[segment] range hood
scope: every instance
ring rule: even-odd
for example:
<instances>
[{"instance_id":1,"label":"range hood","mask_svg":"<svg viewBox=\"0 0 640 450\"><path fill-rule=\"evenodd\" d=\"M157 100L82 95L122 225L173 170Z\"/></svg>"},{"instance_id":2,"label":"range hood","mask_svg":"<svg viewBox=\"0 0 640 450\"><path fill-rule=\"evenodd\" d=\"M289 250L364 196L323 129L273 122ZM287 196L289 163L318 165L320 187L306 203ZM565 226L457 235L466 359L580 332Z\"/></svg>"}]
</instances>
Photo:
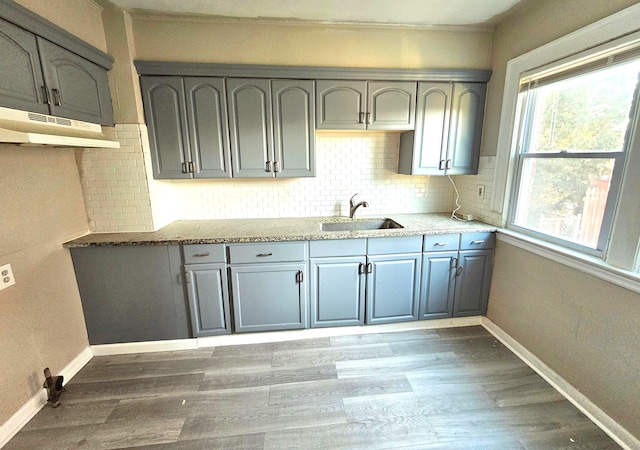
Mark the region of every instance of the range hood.
<instances>
[{"instance_id":1,"label":"range hood","mask_svg":"<svg viewBox=\"0 0 640 450\"><path fill-rule=\"evenodd\" d=\"M32 146L75 147L120 148L119 142L111 140L104 136L100 125L76 120L7 108L0 107L0 143L8 143Z\"/></svg>"}]
</instances>

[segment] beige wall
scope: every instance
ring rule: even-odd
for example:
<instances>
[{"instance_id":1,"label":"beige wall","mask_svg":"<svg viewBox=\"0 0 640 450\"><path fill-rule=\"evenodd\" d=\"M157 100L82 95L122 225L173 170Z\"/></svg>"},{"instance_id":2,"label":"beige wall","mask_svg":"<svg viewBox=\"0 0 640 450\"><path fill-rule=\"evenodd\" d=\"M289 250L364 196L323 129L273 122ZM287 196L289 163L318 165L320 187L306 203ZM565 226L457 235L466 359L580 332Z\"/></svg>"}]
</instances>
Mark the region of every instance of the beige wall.
<instances>
[{"instance_id":1,"label":"beige wall","mask_svg":"<svg viewBox=\"0 0 640 450\"><path fill-rule=\"evenodd\" d=\"M88 227L73 149L29 148L10 145L0 145L0 191L3 195L0 223L0 264L10 263L14 273L16 284L0 292L0 377L3 387L0 391L0 425L12 415L28 400L41 389L44 380L43 369L48 366L56 374L89 345L79 296L69 252L62 248L62 242L87 231Z\"/></svg>"},{"instance_id":2,"label":"beige wall","mask_svg":"<svg viewBox=\"0 0 640 450\"><path fill-rule=\"evenodd\" d=\"M489 68L492 33L484 31L468 32L403 28L379 28L343 26L303 25L298 24L175 18L134 16L133 23L137 59L150 60L255 64L366 67L413 68Z\"/></svg>"},{"instance_id":3,"label":"beige wall","mask_svg":"<svg viewBox=\"0 0 640 450\"><path fill-rule=\"evenodd\" d=\"M537 0L499 24L495 32L491 58L492 78L489 84L481 155L496 155L498 135L506 68L508 61L529 51L632 5L636 4L638 0L574 0L568 1L546 0Z\"/></svg>"},{"instance_id":4,"label":"beige wall","mask_svg":"<svg viewBox=\"0 0 640 450\"><path fill-rule=\"evenodd\" d=\"M19 4L29 9L35 13L55 24L102 51L106 52L107 48L103 24L101 14L102 8L91 0L14 0Z\"/></svg>"},{"instance_id":5,"label":"beige wall","mask_svg":"<svg viewBox=\"0 0 640 450\"><path fill-rule=\"evenodd\" d=\"M41 390L44 379L43 369L48 366L56 374L89 346L77 285L69 252L62 247L63 242L88 231L88 226L74 150L15 146L0 144L0 190L3 194L0 212L0 264L10 263L15 276L16 284L0 292L0 401L0 425L8 419L34 395ZM88 0L57 0L53 9L50 1L32 0L18 0L19 3L103 51L106 47L100 7Z\"/></svg>"},{"instance_id":6,"label":"beige wall","mask_svg":"<svg viewBox=\"0 0 640 450\"><path fill-rule=\"evenodd\" d=\"M637 354L640 340L640 295L500 241L496 253L488 312L488 317L565 379L606 413L635 436L640 436L640 417L637 412L640 401L640 359Z\"/></svg>"}]
</instances>

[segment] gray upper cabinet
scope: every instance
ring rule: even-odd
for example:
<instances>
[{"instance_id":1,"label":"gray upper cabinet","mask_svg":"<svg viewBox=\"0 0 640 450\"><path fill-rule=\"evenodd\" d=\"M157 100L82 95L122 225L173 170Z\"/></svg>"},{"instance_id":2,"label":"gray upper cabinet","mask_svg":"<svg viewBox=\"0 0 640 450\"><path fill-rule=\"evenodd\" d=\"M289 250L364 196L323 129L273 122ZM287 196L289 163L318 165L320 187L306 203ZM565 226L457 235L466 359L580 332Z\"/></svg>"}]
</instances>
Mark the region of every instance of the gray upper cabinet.
<instances>
[{"instance_id":1,"label":"gray upper cabinet","mask_svg":"<svg viewBox=\"0 0 640 450\"><path fill-rule=\"evenodd\" d=\"M184 92L184 86L181 77L141 77L145 118L147 125L152 157L154 178L161 179L192 178L188 168L188 141Z\"/></svg>"},{"instance_id":2,"label":"gray upper cabinet","mask_svg":"<svg viewBox=\"0 0 640 450\"><path fill-rule=\"evenodd\" d=\"M229 116L230 136L233 164L233 177L273 177L273 147L270 86L269 80L263 79L232 79L227 79L227 94L229 105Z\"/></svg>"},{"instance_id":3,"label":"gray upper cabinet","mask_svg":"<svg viewBox=\"0 0 640 450\"><path fill-rule=\"evenodd\" d=\"M317 80L317 129L383 130L410 130L414 128L416 82L386 81L351 81Z\"/></svg>"},{"instance_id":4,"label":"gray upper cabinet","mask_svg":"<svg viewBox=\"0 0 640 450\"><path fill-rule=\"evenodd\" d=\"M190 156L194 165L192 174L194 178L227 178L231 176L231 167L228 129L226 97L223 78L194 77L184 78L184 85L185 89Z\"/></svg>"},{"instance_id":5,"label":"gray upper cabinet","mask_svg":"<svg viewBox=\"0 0 640 450\"><path fill-rule=\"evenodd\" d=\"M0 69L0 105L7 107L36 112L107 125L113 125L114 120L106 69L70 51L0 19L0 48L4 61Z\"/></svg>"},{"instance_id":6,"label":"gray upper cabinet","mask_svg":"<svg viewBox=\"0 0 640 450\"><path fill-rule=\"evenodd\" d=\"M108 82L107 71L101 67L67 50L41 38L37 38L41 59L45 83L49 90L50 95L49 104L52 115L110 125L114 123L110 92Z\"/></svg>"},{"instance_id":7,"label":"gray upper cabinet","mask_svg":"<svg viewBox=\"0 0 640 450\"><path fill-rule=\"evenodd\" d=\"M308 80L231 79L227 79L227 90L229 102L229 120L234 177L306 177L315 175L315 144L314 121L315 114L313 90L315 82Z\"/></svg>"},{"instance_id":8,"label":"gray upper cabinet","mask_svg":"<svg viewBox=\"0 0 640 450\"><path fill-rule=\"evenodd\" d=\"M315 175L315 118L314 81L308 80L271 80L271 87L273 114L274 164L273 171L280 177L310 177Z\"/></svg>"},{"instance_id":9,"label":"gray upper cabinet","mask_svg":"<svg viewBox=\"0 0 640 450\"><path fill-rule=\"evenodd\" d=\"M43 81L35 35L25 31L5 21L0 19L0 52L4 61L0 70L0 105L7 107L47 114L49 110L46 100Z\"/></svg>"},{"instance_id":10,"label":"gray upper cabinet","mask_svg":"<svg viewBox=\"0 0 640 450\"><path fill-rule=\"evenodd\" d=\"M150 140L154 179L206 178L225 178L231 176L230 158L224 80L219 78L197 77L141 77L141 83L145 115Z\"/></svg>"},{"instance_id":11,"label":"gray upper cabinet","mask_svg":"<svg viewBox=\"0 0 640 450\"><path fill-rule=\"evenodd\" d=\"M477 173L486 93L486 83L457 83L423 82L418 85L418 94L415 131L402 133L400 142L399 173L415 175L460 175Z\"/></svg>"}]
</instances>

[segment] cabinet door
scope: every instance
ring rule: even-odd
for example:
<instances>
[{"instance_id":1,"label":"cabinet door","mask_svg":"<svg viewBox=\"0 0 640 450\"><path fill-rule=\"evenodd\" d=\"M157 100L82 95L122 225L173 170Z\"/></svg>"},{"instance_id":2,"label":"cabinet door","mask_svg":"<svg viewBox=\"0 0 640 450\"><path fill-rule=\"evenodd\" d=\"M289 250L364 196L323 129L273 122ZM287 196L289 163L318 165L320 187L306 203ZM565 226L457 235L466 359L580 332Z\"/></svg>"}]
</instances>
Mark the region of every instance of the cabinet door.
<instances>
[{"instance_id":1,"label":"cabinet door","mask_svg":"<svg viewBox=\"0 0 640 450\"><path fill-rule=\"evenodd\" d=\"M366 323L372 324L416 320L418 314L421 267L421 254L403 254L401 255L375 256L368 258L372 267L370 272L367 276L367 303Z\"/></svg>"},{"instance_id":2,"label":"cabinet door","mask_svg":"<svg viewBox=\"0 0 640 450\"><path fill-rule=\"evenodd\" d=\"M481 315L486 314L492 266L493 250L469 250L459 252L458 270L459 274L456 279L455 296L453 314L454 317Z\"/></svg>"},{"instance_id":3,"label":"cabinet door","mask_svg":"<svg viewBox=\"0 0 640 450\"><path fill-rule=\"evenodd\" d=\"M49 110L44 91L44 85L36 41L36 37L32 34L5 21L0 19L0 53L4 61L0 66L0 106L48 114Z\"/></svg>"},{"instance_id":4,"label":"cabinet door","mask_svg":"<svg viewBox=\"0 0 640 450\"><path fill-rule=\"evenodd\" d=\"M230 324L227 277L225 264L196 264L194 265L185 265L187 289L191 319L192 333L196 337L224 334L230 334Z\"/></svg>"},{"instance_id":5,"label":"cabinet door","mask_svg":"<svg viewBox=\"0 0 640 450\"><path fill-rule=\"evenodd\" d=\"M455 83L454 91L450 127L447 161L449 161L446 172L451 175L477 174L484 113L486 93L486 83Z\"/></svg>"},{"instance_id":6,"label":"cabinet door","mask_svg":"<svg viewBox=\"0 0 640 450\"><path fill-rule=\"evenodd\" d=\"M278 177L310 177L315 175L315 119L314 80L271 80L271 89L273 108L274 170Z\"/></svg>"},{"instance_id":7,"label":"cabinet door","mask_svg":"<svg viewBox=\"0 0 640 450\"><path fill-rule=\"evenodd\" d=\"M446 151L448 143L449 125L452 91L452 85L448 83L426 83L419 83L418 92L418 109L416 115L416 127L414 141L413 168L413 174L420 175L442 175L446 164Z\"/></svg>"},{"instance_id":8,"label":"cabinet door","mask_svg":"<svg viewBox=\"0 0 640 450\"><path fill-rule=\"evenodd\" d=\"M344 81L318 80L316 87L317 129L341 129L364 130L366 127L365 121L366 81Z\"/></svg>"},{"instance_id":9,"label":"cabinet door","mask_svg":"<svg viewBox=\"0 0 640 450\"><path fill-rule=\"evenodd\" d=\"M184 100L184 88L182 78L178 77L141 77L141 84L145 116L147 125L152 157L154 178L161 179L169 179L192 178L187 169L188 160L187 157L189 145L187 131L187 125L186 110Z\"/></svg>"},{"instance_id":10,"label":"cabinet door","mask_svg":"<svg viewBox=\"0 0 640 450\"><path fill-rule=\"evenodd\" d=\"M234 321L235 332L245 332L307 328L307 305L306 264L298 264L254 264L230 267Z\"/></svg>"},{"instance_id":11,"label":"cabinet door","mask_svg":"<svg viewBox=\"0 0 640 450\"><path fill-rule=\"evenodd\" d=\"M368 82L368 94L366 120L367 128L371 130L410 130L414 128L415 122L416 82Z\"/></svg>"},{"instance_id":12,"label":"cabinet door","mask_svg":"<svg viewBox=\"0 0 640 450\"><path fill-rule=\"evenodd\" d=\"M231 78L227 80L227 96L229 115L230 139L233 164L233 177L273 177L273 150L270 81L266 79L235 79Z\"/></svg>"},{"instance_id":13,"label":"cabinet door","mask_svg":"<svg viewBox=\"0 0 640 450\"><path fill-rule=\"evenodd\" d=\"M41 38L37 38L38 47L40 55L45 82L49 89L51 96L50 112L55 115L80 120L110 125L114 125L113 112L107 74L107 70L67 50Z\"/></svg>"},{"instance_id":14,"label":"cabinet door","mask_svg":"<svg viewBox=\"0 0 640 450\"><path fill-rule=\"evenodd\" d=\"M457 252L435 252L423 254L419 319L431 319L452 317L453 310Z\"/></svg>"},{"instance_id":15,"label":"cabinet door","mask_svg":"<svg viewBox=\"0 0 640 450\"><path fill-rule=\"evenodd\" d=\"M322 327L364 324L365 292L365 268L366 258L362 256L326 258L311 259L310 273L311 295L311 327Z\"/></svg>"},{"instance_id":16,"label":"cabinet door","mask_svg":"<svg viewBox=\"0 0 640 450\"><path fill-rule=\"evenodd\" d=\"M226 94L224 87L224 79L220 78L189 77L184 79L184 86L186 97L186 105L188 118L190 158L194 165L194 178L226 178L231 177L231 169L227 114Z\"/></svg>"},{"instance_id":17,"label":"cabinet door","mask_svg":"<svg viewBox=\"0 0 640 450\"><path fill-rule=\"evenodd\" d=\"M94 345L131 342L182 339L189 338L188 312L182 283L180 250L179 246L154 245L150 246L125 246L72 248L71 252L90 344Z\"/></svg>"}]
</instances>

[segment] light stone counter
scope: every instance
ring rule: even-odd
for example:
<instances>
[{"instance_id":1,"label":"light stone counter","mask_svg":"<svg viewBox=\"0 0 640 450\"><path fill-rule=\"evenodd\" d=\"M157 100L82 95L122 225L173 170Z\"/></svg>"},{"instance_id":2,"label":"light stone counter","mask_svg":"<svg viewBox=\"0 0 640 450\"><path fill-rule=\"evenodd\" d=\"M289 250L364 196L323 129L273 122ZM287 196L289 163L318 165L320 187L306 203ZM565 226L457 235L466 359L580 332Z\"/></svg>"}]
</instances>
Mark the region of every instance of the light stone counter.
<instances>
[{"instance_id":1,"label":"light stone counter","mask_svg":"<svg viewBox=\"0 0 640 450\"><path fill-rule=\"evenodd\" d=\"M218 243L240 243L341 239L374 237L384 237L496 231L497 227L474 221L468 222L451 219L449 214L398 214L371 216L357 216L356 220L360 219L388 217L401 224L404 228L358 231L321 231L320 223L352 221L346 217L265 218L255 219L195 220L176 221L154 232L114 233L93 233L75 239L64 244L67 248L98 246L143 245L164 245Z\"/></svg>"}]
</instances>

